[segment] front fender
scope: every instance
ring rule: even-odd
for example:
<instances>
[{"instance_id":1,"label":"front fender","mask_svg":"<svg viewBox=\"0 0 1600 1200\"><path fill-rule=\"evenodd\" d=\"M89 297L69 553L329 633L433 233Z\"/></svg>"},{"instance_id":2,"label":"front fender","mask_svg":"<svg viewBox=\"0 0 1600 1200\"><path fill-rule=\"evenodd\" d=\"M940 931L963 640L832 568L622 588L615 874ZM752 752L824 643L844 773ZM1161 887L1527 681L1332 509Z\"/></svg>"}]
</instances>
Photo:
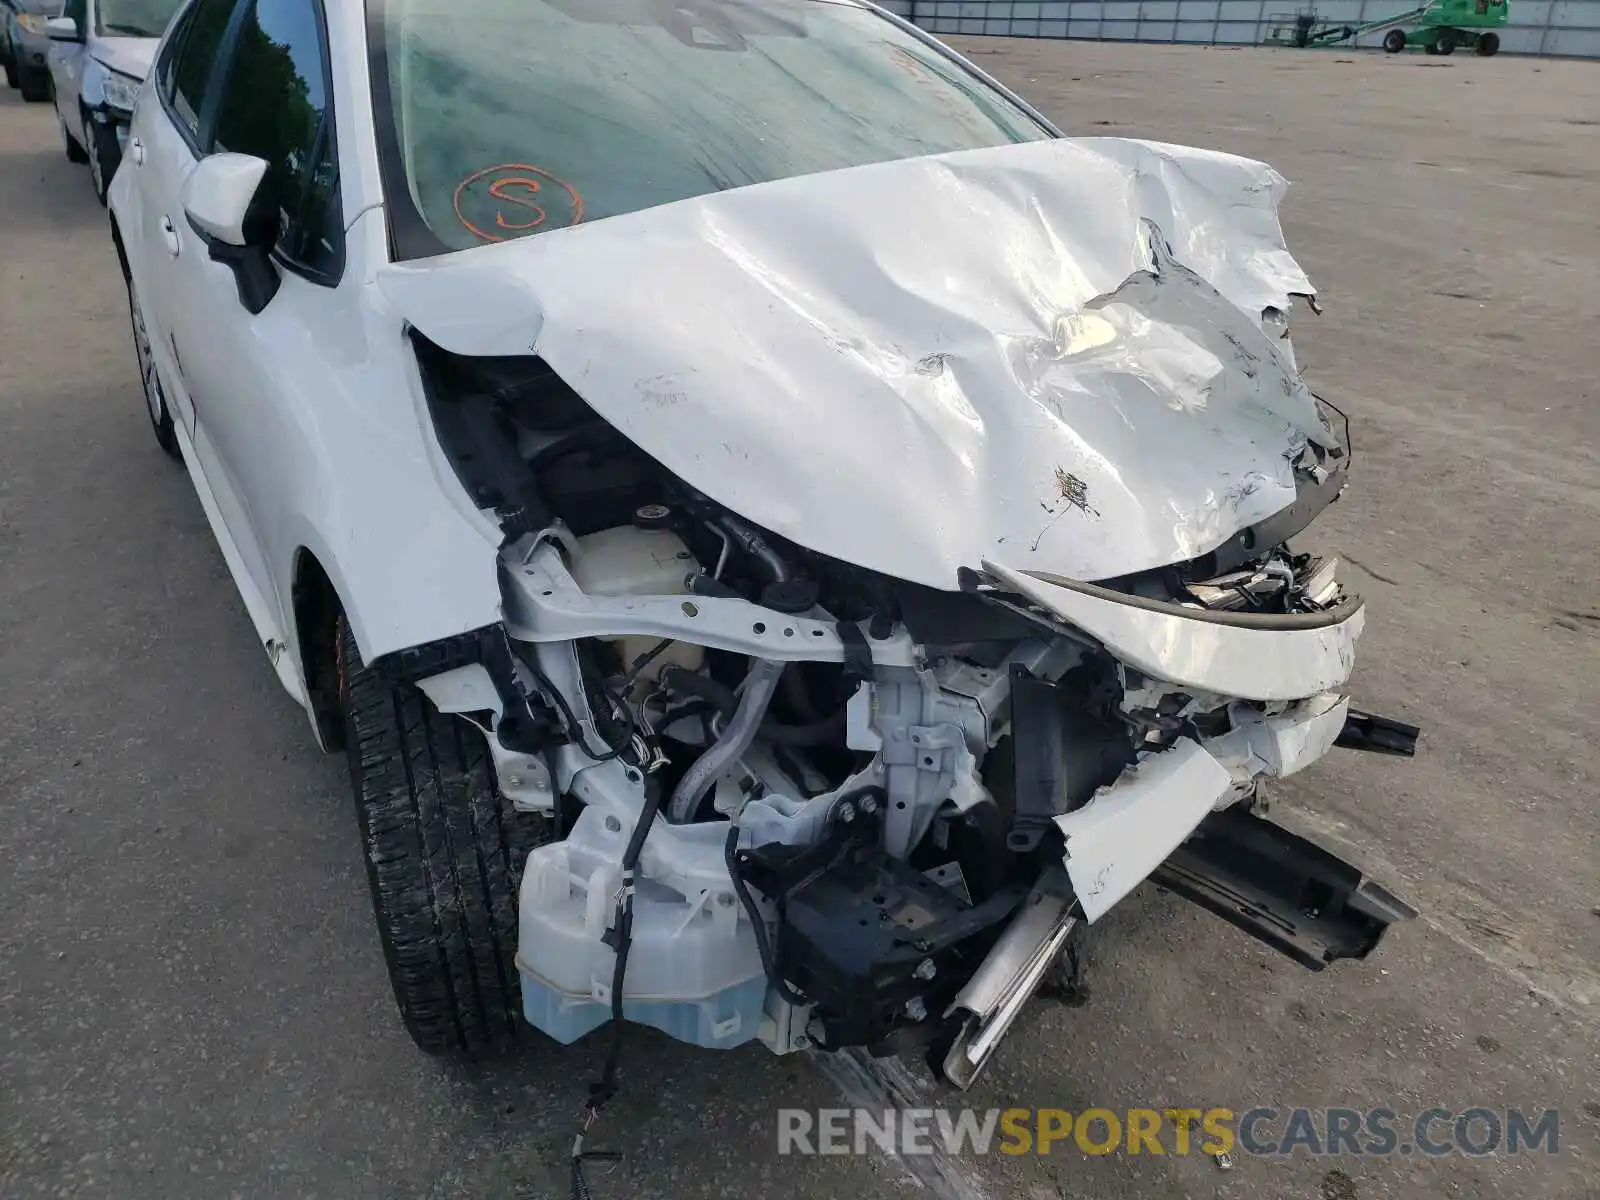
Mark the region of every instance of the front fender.
<instances>
[{"instance_id":1,"label":"front fender","mask_svg":"<svg viewBox=\"0 0 1600 1200\"><path fill-rule=\"evenodd\" d=\"M104 87L107 68L85 52L79 92L80 103L87 110L103 109L106 104Z\"/></svg>"},{"instance_id":2,"label":"front fender","mask_svg":"<svg viewBox=\"0 0 1600 1200\"><path fill-rule=\"evenodd\" d=\"M302 550L314 554L334 587L364 661L490 625L500 620L496 532L490 520L479 516L452 473L436 469L434 434L420 405L413 355L400 323L357 302L360 284L348 279L329 300L322 324L284 323L273 343L292 364L281 368L286 419L276 427L277 494L287 497L266 535L281 611L292 616L295 566ZM369 210L346 233L351 272L383 252L381 214ZM297 646L299 629L286 640ZM259 321L274 318L271 306Z\"/></svg>"}]
</instances>

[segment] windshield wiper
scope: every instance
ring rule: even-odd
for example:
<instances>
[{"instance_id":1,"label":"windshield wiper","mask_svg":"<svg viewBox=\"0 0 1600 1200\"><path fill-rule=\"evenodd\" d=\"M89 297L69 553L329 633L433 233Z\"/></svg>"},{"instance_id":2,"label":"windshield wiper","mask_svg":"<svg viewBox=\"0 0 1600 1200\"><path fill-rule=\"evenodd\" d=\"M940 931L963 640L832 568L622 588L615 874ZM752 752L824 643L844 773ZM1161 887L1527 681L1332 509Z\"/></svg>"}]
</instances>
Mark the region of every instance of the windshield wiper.
<instances>
[{"instance_id":1,"label":"windshield wiper","mask_svg":"<svg viewBox=\"0 0 1600 1200\"><path fill-rule=\"evenodd\" d=\"M136 37L158 37L159 33L153 33L141 27L111 22L102 22L102 30L109 33L113 32Z\"/></svg>"}]
</instances>

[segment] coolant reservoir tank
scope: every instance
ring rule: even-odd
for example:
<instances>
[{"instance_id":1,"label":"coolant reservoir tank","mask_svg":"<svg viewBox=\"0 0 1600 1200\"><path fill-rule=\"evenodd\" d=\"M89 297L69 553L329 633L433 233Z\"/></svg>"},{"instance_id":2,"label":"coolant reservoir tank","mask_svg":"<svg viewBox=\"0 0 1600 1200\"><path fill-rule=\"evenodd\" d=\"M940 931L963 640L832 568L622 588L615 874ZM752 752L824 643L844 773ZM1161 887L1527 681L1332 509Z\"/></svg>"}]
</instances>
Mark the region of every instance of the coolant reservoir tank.
<instances>
[{"instance_id":1,"label":"coolant reservoir tank","mask_svg":"<svg viewBox=\"0 0 1600 1200\"><path fill-rule=\"evenodd\" d=\"M681 539L670 530L623 526L602 531L577 539L578 550L571 567L573 577L586 593L603 596L687 594L687 577L696 570L693 557Z\"/></svg>"},{"instance_id":2,"label":"coolant reservoir tank","mask_svg":"<svg viewBox=\"0 0 1600 1200\"><path fill-rule=\"evenodd\" d=\"M571 567L572 576L585 593L597 596L668 596L688 594L688 577L696 571L697 564L684 542L670 530L625 526L604 530L577 539ZM702 647L677 641L642 673L642 678L653 678L662 666L674 663L696 671L704 660ZM630 637L612 640L627 667L659 644L659 639Z\"/></svg>"}]
</instances>

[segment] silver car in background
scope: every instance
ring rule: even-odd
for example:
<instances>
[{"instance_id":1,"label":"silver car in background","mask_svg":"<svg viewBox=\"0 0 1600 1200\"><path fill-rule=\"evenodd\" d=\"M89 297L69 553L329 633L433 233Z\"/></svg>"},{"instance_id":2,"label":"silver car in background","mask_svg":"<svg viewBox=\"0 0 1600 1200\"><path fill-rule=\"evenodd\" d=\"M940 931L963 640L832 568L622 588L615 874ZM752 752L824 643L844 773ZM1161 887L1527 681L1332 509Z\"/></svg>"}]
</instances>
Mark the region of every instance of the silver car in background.
<instances>
[{"instance_id":1,"label":"silver car in background","mask_svg":"<svg viewBox=\"0 0 1600 1200\"><path fill-rule=\"evenodd\" d=\"M49 99L50 83L47 58L50 43L46 29L46 21L61 14L64 0L0 0L0 64L3 68L7 86L19 89L25 101L39 102Z\"/></svg>"}]
</instances>

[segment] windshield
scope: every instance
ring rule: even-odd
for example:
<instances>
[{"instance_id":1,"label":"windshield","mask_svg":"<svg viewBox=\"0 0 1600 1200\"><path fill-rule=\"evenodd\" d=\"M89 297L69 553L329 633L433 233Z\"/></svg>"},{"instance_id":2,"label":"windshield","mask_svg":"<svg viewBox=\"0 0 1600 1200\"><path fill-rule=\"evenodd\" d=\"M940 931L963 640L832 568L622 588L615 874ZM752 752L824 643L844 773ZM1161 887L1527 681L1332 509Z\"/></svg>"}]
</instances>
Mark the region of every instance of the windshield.
<instances>
[{"instance_id":1,"label":"windshield","mask_svg":"<svg viewBox=\"0 0 1600 1200\"><path fill-rule=\"evenodd\" d=\"M63 10L64 0L11 0L11 6L16 11L23 14L33 14L53 17L60 16Z\"/></svg>"},{"instance_id":2,"label":"windshield","mask_svg":"<svg viewBox=\"0 0 1600 1200\"><path fill-rule=\"evenodd\" d=\"M529 235L743 185L881 161L1046 138L1052 134L1016 104L937 49L870 10L831 0L368 0L383 11L375 26L374 90L397 255L407 258Z\"/></svg>"},{"instance_id":3,"label":"windshield","mask_svg":"<svg viewBox=\"0 0 1600 1200\"><path fill-rule=\"evenodd\" d=\"M183 0L100 0L96 6L96 31L103 36L116 36L160 38L172 16Z\"/></svg>"}]
</instances>

